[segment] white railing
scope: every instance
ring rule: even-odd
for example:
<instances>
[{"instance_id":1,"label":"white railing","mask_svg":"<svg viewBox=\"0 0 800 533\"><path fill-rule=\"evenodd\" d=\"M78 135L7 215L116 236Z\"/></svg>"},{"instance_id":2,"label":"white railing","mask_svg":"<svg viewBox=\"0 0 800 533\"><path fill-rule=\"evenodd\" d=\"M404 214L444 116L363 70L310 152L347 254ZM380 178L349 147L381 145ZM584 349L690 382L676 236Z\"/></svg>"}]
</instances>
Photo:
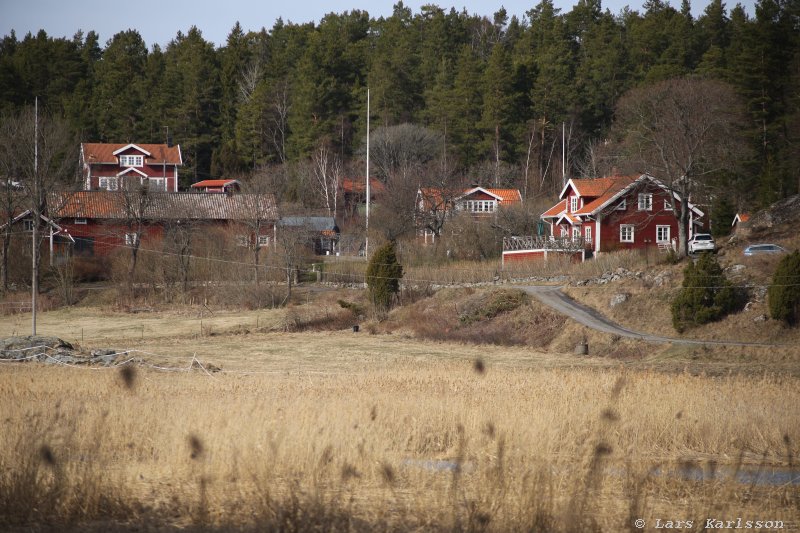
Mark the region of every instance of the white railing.
<instances>
[{"instance_id":1,"label":"white railing","mask_svg":"<svg viewBox=\"0 0 800 533\"><path fill-rule=\"evenodd\" d=\"M515 236L513 237L504 237L503 242L503 251L534 250L565 251L579 251L591 246L591 242L587 242L582 238L572 239L567 237L559 238L544 236Z\"/></svg>"}]
</instances>

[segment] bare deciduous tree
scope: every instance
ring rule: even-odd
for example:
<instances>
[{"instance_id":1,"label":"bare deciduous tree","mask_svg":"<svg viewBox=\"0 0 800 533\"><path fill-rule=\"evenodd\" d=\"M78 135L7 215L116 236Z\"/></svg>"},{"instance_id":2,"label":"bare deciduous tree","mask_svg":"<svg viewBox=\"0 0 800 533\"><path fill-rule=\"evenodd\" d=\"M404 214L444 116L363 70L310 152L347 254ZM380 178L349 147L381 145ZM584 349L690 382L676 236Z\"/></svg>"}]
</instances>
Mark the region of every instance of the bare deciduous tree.
<instances>
[{"instance_id":1,"label":"bare deciduous tree","mask_svg":"<svg viewBox=\"0 0 800 533\"><path fill-rule=\"evenodd\" d=\"M0 157L3 161L3 170L7 180L14 177L18 178L22 191L22 207L30 210L33 223L32 242L32 297L34 307L38 291L40 259L39 255L41 216L49 211L56 212L58 206L47 206L48 193L57 189L66 187L72 177L77 159L77 144L70 133L65 121L42 110L30 106L3 117L0 138ZM36 334L36 316L33 312L32 331Z\"/></svg>"},{"instance_id":2,"label":"bare deciduous tree","mask_svg":"<svg viewBox=\"0 0 800 533\"><path fill-rule=\"evenodd\" d=\"M335 217L337 212L337 206L342 176L342 162L340 158L330 150L329 146L325 142L321 142L312 155L312 170L314 178L313 182L316 186L319 196L329 215Z\"/></svg>"},{"instance_id":3,"label":"bare deciduous tree","mask_svg":"<svg viewBox=\"0 0 800 533\"><path fill-rule=\"evenodd\" d=\"M672 211L679 224L679 243L681 256L688 252L687 230L690 218L689 201L702 187L707 178L719 172L735 170L749 151L742 135L744 118L743 105L732 87L722 82L692 78L681 78L668 80L630 91L618 103L616 129L620 132L622 153L627 156L638 172L646 172L659 180L680 197L680 202L672 202Z\"/></svg>"}]
</instances>

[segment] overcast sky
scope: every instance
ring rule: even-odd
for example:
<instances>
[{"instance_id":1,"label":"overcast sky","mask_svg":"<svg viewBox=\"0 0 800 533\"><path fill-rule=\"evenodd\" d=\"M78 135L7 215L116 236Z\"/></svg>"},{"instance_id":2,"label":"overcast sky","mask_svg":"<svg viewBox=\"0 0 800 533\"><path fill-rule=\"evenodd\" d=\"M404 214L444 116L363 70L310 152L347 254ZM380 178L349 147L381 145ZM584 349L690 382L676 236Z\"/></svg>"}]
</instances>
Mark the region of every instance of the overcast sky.
<instances>
[{"instance_id":1,"label":"overcast sky","mask_svg":"<svg viewBox=\"0 0 800 533\"><path fill-rule=\"evenodd\" d=\"M374 18L391 15L394 1L344 0L283 0L225 0L217 2L202 0L138 0L134 2L115 2L108 0L0 0L0 34L6 36L14 29L19 40L29 32L36 33L42 28L52 37L72 37L78 30L98 32L102 45L117 32L132 29L137 29L149 47L157 43L163 46L176 36L179 30L185 33L193 24L200 29L205 39L221 46L235 23L239 21L245 31L271 27L278 18L296 23L317 22L327 13L340 13L356 9L365 10ZM471 14L491 16L502 6L512 15L522 18L525 12L537 4L539 0L458 0L449 4L427 0L409 0L404 3L416 13L423 4L436 4L448 10L452 6L459 10L465 8ZM603 8L617 14L626 6L641 11L641 0L603 0ZM555 6L565 12L570 11L577 0L554 0ZM691 7L695 16L700 15L708 4L708 0L694 0ZM752 0L741 2L752 15ZM670 0L671 4L678 8L681 0ZM732 8L737 2L727 2L728 9Z\"/></svg>"}]
</instances>

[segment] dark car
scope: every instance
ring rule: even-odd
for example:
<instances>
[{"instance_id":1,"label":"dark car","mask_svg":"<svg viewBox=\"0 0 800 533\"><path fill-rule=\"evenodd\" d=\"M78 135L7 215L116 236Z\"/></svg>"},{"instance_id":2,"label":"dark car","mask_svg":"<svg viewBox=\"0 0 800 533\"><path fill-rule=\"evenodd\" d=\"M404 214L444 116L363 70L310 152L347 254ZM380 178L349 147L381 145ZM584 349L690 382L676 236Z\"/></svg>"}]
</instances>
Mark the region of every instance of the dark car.
<instances>
[{"instance_id":1,"label":"dark car","mask_svg":"<svg viewBox=\"0 0 800 533\"><path fill-rule=\"evenodd\" d=\"M787 253L787 250L780 246L775 244L757 244L748 246L744 250L744 255L749 256L761 254L774 254Z\"/></svg>"}]
</instances>

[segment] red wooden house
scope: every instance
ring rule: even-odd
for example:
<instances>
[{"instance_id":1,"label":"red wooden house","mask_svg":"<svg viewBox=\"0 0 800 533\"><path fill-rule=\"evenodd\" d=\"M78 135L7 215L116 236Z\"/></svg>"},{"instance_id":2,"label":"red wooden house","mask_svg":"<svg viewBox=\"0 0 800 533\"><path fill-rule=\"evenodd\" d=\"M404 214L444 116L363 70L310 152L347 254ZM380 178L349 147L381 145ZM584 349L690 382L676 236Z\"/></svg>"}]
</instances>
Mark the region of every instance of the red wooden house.
<instances>
[{"instance_id":1,"label":"red wooden house","mask_svg":"<svg viewBox=\"0 0 800 533\"><path fill-rule=\"evenodd\" d=\"M135 244L136 238L150 247L158 247L166 229L174 225L189 224L202 225L207 228L212 227L230 228L236 243L245 246L258 240L259 245L266 246L274 236L275 225L279 217L274 196L270 194L239 194L155 193L147 192L146 201L140 201L139 192L80 191L52 194L48 199L48 206L61 227L75 242L75 254L87 256L105 256L117 250Z\"/></svg>"},{"instance_id":2,"label":"red wooden house","mask_svg":"<svg viewBox=\"0 0 800 533\"><path fill-rule=\"evenodd\" d=\"M570 179L560 194L558 203L540 216L551 227L550 236L541 238L527 237L507 238L504 243L503 261L509 261L547 256L553 253L568 254L580 260L608 251L631 249L644 249L653 245L663 249L677 249L678 222L673 213L672 203L680 200L677 194L651 176L645 175L619 176L590 179ZM704 213L690 203L690 214L687 235L691 236L695 227L702 224L700 220Z\"/></svg>"},{"instance_id":3,"label":"red wooden house","mask_svg":"<svg viewBox=\"0 0 800 533\"><path fill-rule=\"evenodd\" d=\"M124 144L102 143L82 143L81 148L81 164L85 190L102 190L113 191L127 189L146 184L151 191L170 192L178 192L178 167L182 165L181 147L164 144Z\"/></svg>"}]
</instances>

